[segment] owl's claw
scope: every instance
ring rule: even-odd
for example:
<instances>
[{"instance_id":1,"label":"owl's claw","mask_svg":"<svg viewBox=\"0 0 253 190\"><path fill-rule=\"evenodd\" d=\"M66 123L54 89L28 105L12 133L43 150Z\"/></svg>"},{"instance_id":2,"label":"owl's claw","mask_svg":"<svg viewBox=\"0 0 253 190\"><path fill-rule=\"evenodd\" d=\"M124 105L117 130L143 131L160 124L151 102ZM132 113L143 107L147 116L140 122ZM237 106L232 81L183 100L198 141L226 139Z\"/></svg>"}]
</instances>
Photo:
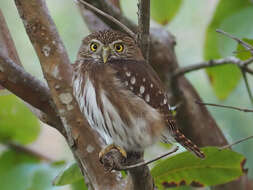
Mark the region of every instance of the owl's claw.
<instances>
[{"instance_id":1,"label":"owl's claw","mask_svg":"<svg viewBox=\"0 0 253 190\"><path fill-rule=\"evenodd\" d=\"M127 154L125 150L122 148L114 144L111 144L107 146L99 152L99 160L101 161L104 156L113 149L117 149L121 154L124 158L127 158Z\"/></svg>"}]
</instances>

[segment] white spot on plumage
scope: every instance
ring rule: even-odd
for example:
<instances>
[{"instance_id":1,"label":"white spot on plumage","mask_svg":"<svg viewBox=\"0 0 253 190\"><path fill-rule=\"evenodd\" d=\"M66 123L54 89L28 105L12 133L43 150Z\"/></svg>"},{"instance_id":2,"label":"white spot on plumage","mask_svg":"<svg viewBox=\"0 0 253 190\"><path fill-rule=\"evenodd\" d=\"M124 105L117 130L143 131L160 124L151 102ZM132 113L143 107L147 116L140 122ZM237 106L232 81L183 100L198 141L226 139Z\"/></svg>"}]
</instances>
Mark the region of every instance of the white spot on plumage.
<instances>
[{"instance_id":1,"label":"white spot on plumage","mask_svg":"<svg viewBox=\"0 0 253 190\"><path fill-rule=\"evenodd\" d=\"M151 82L150 87L153 88L153 84Z\"/></svg>"},{"instance_id":2,"label":"white spot on plumage","mask_svg":"<svg viewBox=\"0 0 253 190\"><path fill-rule=\"evenodd\" d=\"M136 81L136 79L133 75L133 78L132 76L130 80L131 84L133 84L134 85Z\"/></svg>"},{"instance_id":3,"label":"white spot on plumage","mask_svg":"<svg viewBox=\"0 0 253 190\"><path fill-rule=\"evenodd\" d=\"M125 86L128 86L128 81L125 81Z\"/></svg>"},{"instance_id":4,"label":"white spot on plumage","mask_svg":"<svg viewBox=\"0 0 253 190\"><path fill-rule=\"evenodd\" d=\"M146 78L145 78L142 79L144 83L146 80Z\"/></svg>"},{"instance_id":5,"label":"white spot on plumage","mask_svg":"<svg viewBox=\"0 0 253 190\"><path fill-rule=\"evenodd\" d=\"M150 95L148 94L146 94L145 99L146 102L149 102L150 100Z\"/></svg>"},{"instance_id":6,"label":"white spot on plumage","mask_svg":"<svg viewBox=\"0 0 253 190\"><path fill-rule=\"evenodd\" d=\"M165 98L164 97L163 104L166 104L167 103L167 99Z\"/></svg>"},{"instance_id":7,"label":"white spot on plumage","mask_svg":"<svg viewBox=\"0 0 253 190\"><path fill-rule=\"evenodd\" d=\"M126 76L129 77L131 76L131 72L127 71L126 72Z\"/></svg>"},{"instance_id":8,"label":"white spot on plumage","mask_svg":"<svg viewBox=\"0 0 253 190\"><path fill-rule=\"evenodd\" d=\"M141 85L140 88L140 93L143 94L145 90L145 87Z\"/></svg>"}]
</instances>

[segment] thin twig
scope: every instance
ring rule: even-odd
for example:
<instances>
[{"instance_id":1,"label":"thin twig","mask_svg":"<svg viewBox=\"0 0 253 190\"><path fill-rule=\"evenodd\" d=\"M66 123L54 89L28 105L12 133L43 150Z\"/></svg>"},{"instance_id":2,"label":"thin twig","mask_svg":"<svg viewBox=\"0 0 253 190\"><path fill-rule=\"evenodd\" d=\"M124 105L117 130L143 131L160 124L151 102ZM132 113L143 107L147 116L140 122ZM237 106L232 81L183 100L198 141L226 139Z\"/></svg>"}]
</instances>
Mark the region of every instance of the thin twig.
<instances>
[{"instance_id":1,"label":"thin twig","mask_svg":"<svg viewBox=\"0 0 253 190\"><path fill-rule=\"evenodd\" d=\"M127 170L132 169L134 168L143 166L151 164L151 163L156 161L169 155L176 152L179 148L177 145L175 148L174 148L170 151L166 153L155 158L148 161L144 161L139 163L127 166L123 166L120 168L116 168L119 170Z\"/></svg>"},{"instance_id":2,"label":"thin twig","mask_svg":"<svg viewBox=\"0 0 253 190\"><path fill-rule=\"evenodd\" d=\"M177 77L193 71L196 71L205 68L213 67L218 66L229 64L232 64L236 65L240 68L244 70L244 71L249 73L253 75L253 70L249 69L251 68L246 67L248 64L253 62L253 58L251 58L245 61L241 61L241 60L235 57L226 57L228 58L224 58L215 60L211 60L188 66L176 69L173 75L173 77Z\"/></svg>"},{"instance_id":3,"label":"thin twig","mask_svg":"<svg viewBox=\"0 0 253 190\"><path fill-rule=\"evenodd\" d=\"M25 153L35 157L39 159L39 160L43 160L48 162L52 162L54 161L50 158L42 154L27 147L14 143L8 142L10 143L3 144L6 146L10 148L11 149L16 150L14 151Z\"/></svg>"},{"instance_id":4,"label":"thin twig","mask_svg":"<svg viewBox=\"0 0 253 190\"><path fill-rule=\"evenodd\" d=\"M200 105L211 106L220 107L224 108L233 109L238 111L247 112L253 112L253 109L241 108L236 107L232 106L221 105L219 104L207 103L201 102L197 100L196 99L195 103Z\"/></svg>"},{"instance_id":5,"label":"thin twig","mask_svg":"<svg viewBox=\"0 0 253 190\"><path fill-rule=\"evenodd\" d=\"M250 139L253 138L253 134L252 136L247 137L234 142L234 143L229 144L221 147L218 149L222 150L225 149L230 148L235 145Z\"/></svg>"},{"instance_id":6,"label":"thin twig","mask_svg":"<svg viewBox=\"0 0 253 190\"><path fill-rule=\"evenodd\" d=\"M252 105L253 105L253 98L251 90L249 84L248 79L246 73L242 68L241 70L242 74L245 85L248 93L248 95Z\"/></svg>"},{"instance_id":7,"label":"thin twig","mask_svg":"<svg viewBox=\"0 0 253 190\"><path fill-rule=\"evenodd\" d=\"M253 50L253 46L252 46L246 42L228 33L220 29L218 29L215 31L226 36L234 40L238 43L240 44L252 53Z\"/></svg>"},{"instance_id":8,"label":"thin twig","mask_svg":"<svg viewBox=\"0 0 253 190\"><path fill-rule=\"evenodd\" d=\"M149 34L150 24L150 0L137 0L139 1L138 6L138 38L137 40L140 47L142 51L143 55L147 62L148 64L149 60L149 54L150 38Z\"/></svg>"},{"instance_id":9,"label":"thin twig","mask_svg":"<svg viewBox=\"0 0 253 190\"><path fill-rule=\"evenodd\" d=\"M90 4L83 0L78 0L76 1L82 4L93 11L99 14L108 19L119 26L128 34L135 39L136 39L136 35L125 25L123 24L119 21L110 15L102 11Z\"/></svg>"}]
</instances>

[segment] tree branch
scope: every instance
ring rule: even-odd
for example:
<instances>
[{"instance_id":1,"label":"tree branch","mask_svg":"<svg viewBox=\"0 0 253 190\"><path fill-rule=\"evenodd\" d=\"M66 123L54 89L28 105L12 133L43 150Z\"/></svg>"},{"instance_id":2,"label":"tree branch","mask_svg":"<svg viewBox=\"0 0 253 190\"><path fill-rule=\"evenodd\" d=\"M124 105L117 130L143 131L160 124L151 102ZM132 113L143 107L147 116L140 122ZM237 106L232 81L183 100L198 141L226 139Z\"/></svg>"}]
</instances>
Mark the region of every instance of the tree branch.
<instances>
[{"instance_id":1,"label":"tree branch","mask_svg":"<svg viewBox=\"0 0 253 190\"><path fill-rule=\"evenodd\" d=\"M136 35L126 26L110 15L98 9L92 5L83 0L77 0L77 1L85 6L89 9L99 14L105 18L106 18L111 21L117 25L121 28L128 34L133 38L135 39L136 37Z\"/></svg>"},{"instance_id":2,"label":"tree branch","mask_svg":"<svg viewBox=\"0 0 253 190\"><path fill-rule=\"evenodd\" d=\"M54 161L50 158L42 154L27 147L19 145L20 144L10 143L4 143L3 145L7 146L9 148L14 150L18 152L24 153L35 157L39 159L40 160L46 161L48 162L52 162Z\"/></svg>"},{"instance_id":3,"label":"tree branch","mask_svg":"<svg viewBox=\"0 0 253 190\"><path fill-rule=\"evenodd\" d=\"M20 65L16 64L10 59L7 57L0 51L0 84L20 98L26 102L44 113L40 119L46 123L50 125L55 127L60 132L65 135L64 129L61 126L61 122L52 106L53 104L50 94L49 89L45 85L45 84L38 80L28 73L24 71L24 70Z\"/></svg>"},{"instance_id":4,"label":"tree branch","mask_svg":"<svg viewBox=\"0 0 253 190\"><path fill-rule=\"evenodd\" d=\"M251 52L252 56L253 54L253 46L242 40L224 31L220 29L217 29L216 32L217 32L234 40L238 43L242 45L244 47Z\"/></svg>"},{"instance_id":5,"label":"tree branch","mask_svg":"<svg viewBox=\"0 0 253 190\"><path fill-rule=\"evenodd\" d=\"M215 60L211 60L188 66L176 69L174 72L173 77L177 77L181 75L183 75L190 72L195 71L206 68L212 67L219 66L227 64L232 64L236 65L244 71L249 73L253 75L253 70L250 69L245 66L246 65L253 62L253 58L251 58L245 61L241 61L240 59L233 57L226 57L228 58L224 58Z\"/></svg>"},{"instance_id":6,"label":"tree branch","mask_svg":"<svg viewBox=\"0 0 253 190\"><path fill-rule=\"evenodd\" d=\"M238 111L247 112L253 112L253 110L251 109L241 108L232 106L220 105L221 104L206 103L198 101L194 101L196 102L196 104L208 106L220 107L223 108L233 109Z\"/></svg>"},{"instance_id":7,"label":"tree branch","mask_svg":"<svg viewBox=\"0 0 253 190\"><path fill-rule=\"evenodd\" d=\"M138 0L138 39L137 39L139 46L141 49L144 57L147 63L149 63L149 54L150 38L149 34L150 22L150 0Z\"/></svg>"}]
</instances>

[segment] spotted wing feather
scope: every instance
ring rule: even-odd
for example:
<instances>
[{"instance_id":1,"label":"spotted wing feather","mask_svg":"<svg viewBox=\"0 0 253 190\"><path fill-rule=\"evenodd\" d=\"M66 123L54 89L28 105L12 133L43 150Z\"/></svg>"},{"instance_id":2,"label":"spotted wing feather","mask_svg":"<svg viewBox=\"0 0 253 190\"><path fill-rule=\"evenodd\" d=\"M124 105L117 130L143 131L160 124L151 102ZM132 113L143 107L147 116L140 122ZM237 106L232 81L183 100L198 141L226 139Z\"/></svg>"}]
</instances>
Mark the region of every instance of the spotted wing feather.
<instances>
[{"instance_id":1,"label":"spotted wing feather","mask_svg":"<svg viewBox=\"0 0 253 190\"><path fill-rule=\"evenodd\" d=\"M205 157L198 147L190 140L183 135L176 126L175 120L173 118L172 114L169 110L169 106L168 101L167 94L163 84L156 73L151 66L147 64L143 61L127 60L122 60L118 61L111 61L110 65L117 71L117 77L125 84L125 88L131 91L137 96L143 99L148 104L154 108L159 110L163 114L167 124L170 135L172 135L174 139L187 149L195 153L198 157L203 158Z\"/></svg>"}]
</instances>

